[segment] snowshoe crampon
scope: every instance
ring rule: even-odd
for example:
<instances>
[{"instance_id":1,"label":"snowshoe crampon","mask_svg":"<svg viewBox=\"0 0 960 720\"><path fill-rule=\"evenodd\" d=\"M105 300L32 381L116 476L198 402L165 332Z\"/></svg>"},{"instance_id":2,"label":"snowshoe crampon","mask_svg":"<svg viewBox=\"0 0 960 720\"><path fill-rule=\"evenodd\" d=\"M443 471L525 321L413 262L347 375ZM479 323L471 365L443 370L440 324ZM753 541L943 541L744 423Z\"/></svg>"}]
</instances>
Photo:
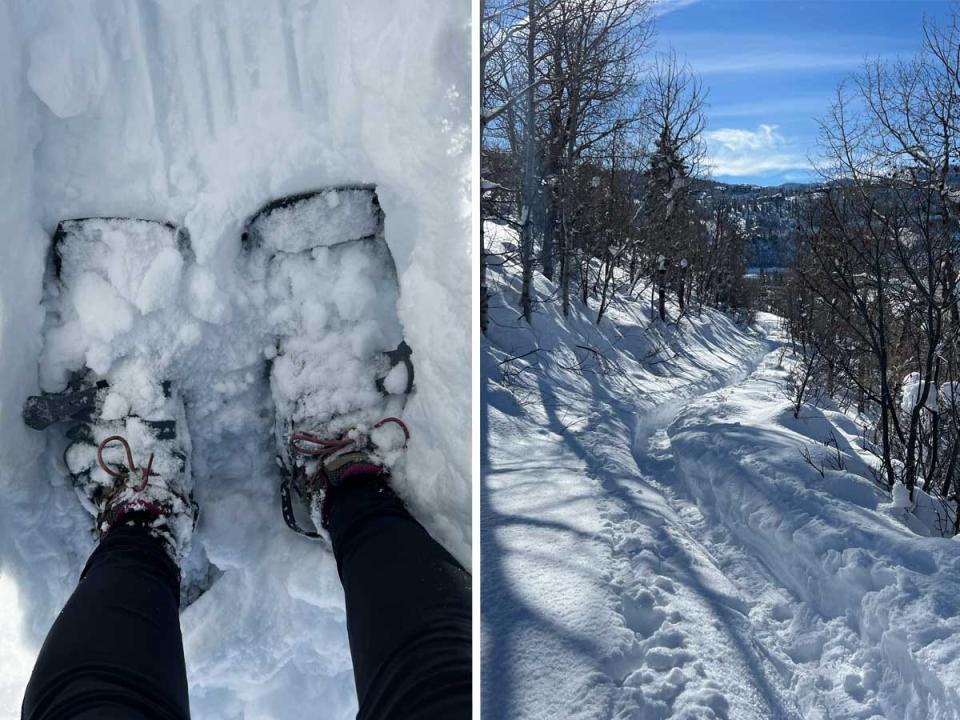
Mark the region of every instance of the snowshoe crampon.
<instances>
[{"instance_id":1,"label":"snowshoe crampon","mask_svg":"<svg viewBox=\"0 0 960 720\"><path fill-rule=\"evenodd\" d=\"M247 221L242 240L247 269L263 292L257 299L275 344L266 351L271 358L270 381L276 412L276 439L282 478L280 490L282 514L289 528L311 538L325 538L324 533L305 529L295 516L292 491L304 498L304 479L310 471L310 461L291 451L290 437L300 432L318 437L337 438L348 432L364 432L386 417L399 417L415 383L411 349L403 339L397 308L399 291L396 267L384 236L384 217L374 188L365 184L327 188L278 199L266 205ZM385 467L399 460L399 453L383 458Z\"/></svg>"}]
</instances>

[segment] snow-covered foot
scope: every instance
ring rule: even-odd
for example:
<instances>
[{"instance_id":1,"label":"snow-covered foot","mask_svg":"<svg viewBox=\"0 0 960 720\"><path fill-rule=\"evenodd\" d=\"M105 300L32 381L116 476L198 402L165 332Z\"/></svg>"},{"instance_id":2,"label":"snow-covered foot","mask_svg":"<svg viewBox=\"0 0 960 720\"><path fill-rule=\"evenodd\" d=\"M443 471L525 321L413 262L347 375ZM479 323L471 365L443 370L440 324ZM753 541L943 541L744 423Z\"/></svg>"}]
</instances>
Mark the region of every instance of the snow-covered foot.
<instances>
[{"instance_id":1,"label":"snow-covered foot","mask_svg":"<svg viewBox=\"0 0 960 720\"><path fill-rule=\"evenodd\" d=\"M374 466L384 472L395 471L405 442L406 426L392 422L378 425L383 419L399 417L413 385L413 368L396 311L398 292L396 268L383 234L383 215L372 186L352 186L327 189L281 199L266 206L246 224L243 241L251 283L276 342L264 350L271 362L270 381L276 412L276 440L283 477L281 496L284 517L290 528L312 537L326 538L321 509L329 476L341 473L330 454L304 453L298 450L323 448L321 440L344 445L361 454L353 464ZM294 488L310 511L317 531L304 531L294 517L290 489ZM336 457L351 456L345 449L338 449Z\"/></svg>"},{"instance_id":2,"label":"snow-covered foot","mask_svg":"<svg viewBox=\"0 0 960 720\"><path fill-rule=\"evenodd\" d=\"M395 417L387 417L376 422L368 429L361 427L352 429L337 438L326 438L306 432L295 432L290 435L288 446L292 467L285 470L290 476L295 490L307 508L314 526L323 531L328 531L333 492L354 478L364 476L385 479L390 475L386 457L393 448L409 439L409 430L403 421ZM297 523L294 517L286 517L287 502L284 506L285 518L289 524ZM393 428L399 429L400 435Z\"/></svg>"},{"instance_id":3,"label":"snow-covered foot","mask_svg":"<svg viewBox=\"0 0 960 720\"><path fill-rule=\"evenodd\" d=\"M63 456L84 507L96 518L95 532L98 537L119 524L142 524L159 538L173 559L179 563L188 550L198 511L191 497L190 444L182 399L158 367L154 355L130 338L140 318L163 306L176 291L182 267L192 256L186 231L170 223L124 218L90 218L60 222L54 237L54 272L44 300L51 320L44 339L49 348L69 348L57 370L64 376L65 388L29 398L22 411L26 425L41 430L54 423L69 421L77 423L67 431L68 446Z\"/></svg>"}]
</instances>

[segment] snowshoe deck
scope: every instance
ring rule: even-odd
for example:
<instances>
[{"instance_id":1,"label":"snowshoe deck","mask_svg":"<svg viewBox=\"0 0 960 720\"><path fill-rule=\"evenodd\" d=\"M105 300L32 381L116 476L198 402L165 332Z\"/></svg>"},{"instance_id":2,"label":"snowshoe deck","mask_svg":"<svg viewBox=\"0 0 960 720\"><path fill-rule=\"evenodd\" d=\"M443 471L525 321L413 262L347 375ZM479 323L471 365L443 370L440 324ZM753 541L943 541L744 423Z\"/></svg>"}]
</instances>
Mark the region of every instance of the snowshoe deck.
<instances>
[{"instance_id":1,"label":"snowshoe deck","mask_svg":"<svg viewBox=\"0 0 960 720\"><path fill-rule=\"evenodd\" d=\"M92 254L99 243L111 244L111 237L123 236L138 239L138 251L142 256L159 248L168 247L176 249L185 260L193 260L193 252L188 231L183 227L168 221L152 220L118 216L94 216L60 221L53 236L53 260L55 275L62 281L70 281L70 268L85 269L91 266ZM65 265L68 269L65 278L64 269Z\"/></svg>"},{"instance_id":2,"label":"snowshoe deck","mask_svg":"<svg viewBox=\"0 0 960 720\"><path fill-rule=\"evenodd\" d=\"M265 205L250 218L245 225L243 236L243 248L248 252L255 247L264 245L275 252L297 252L318 247L328 247L357 240L372 239L383 234L383 216L374 186L358 184L325 188L280 198Z\"/></svg>"}]
</instances>

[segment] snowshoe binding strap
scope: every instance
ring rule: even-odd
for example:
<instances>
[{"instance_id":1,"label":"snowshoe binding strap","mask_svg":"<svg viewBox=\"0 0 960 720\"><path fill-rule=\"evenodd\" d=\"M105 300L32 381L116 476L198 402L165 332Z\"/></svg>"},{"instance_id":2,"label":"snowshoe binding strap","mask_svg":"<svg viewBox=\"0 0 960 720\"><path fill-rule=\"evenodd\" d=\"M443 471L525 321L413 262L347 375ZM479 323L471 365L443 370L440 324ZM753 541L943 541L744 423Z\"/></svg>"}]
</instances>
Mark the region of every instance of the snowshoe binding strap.
<instances>
[{"instance_id":1,"label":"snowshoe binding strap","mask_svg":"<svg viewBox=\"0 0 960 720\"><path fill-rule=\"evenodd\" d=\"M413 389L414 381L414 368L411 357L412 355L412 350L405 340L402 340L395 350L385 352L390 364L391 371L396 366L402 362L405 366L407 375L406 388L399 394L409 395ZM376 381L376 386L379 392L383 395L390 395L384 384L385 378L378 378Z\"/></svg>"},{"instance_id":2,"label":"snowshoe binding strap","mask_svg":"<svg viewBox=\"0 0 960 720\"><path fill-rule=\"evenodd\" d=\"M298 432L291 435L290 440L290 449L295 454L324 459L342 450L351 449L360 450L369 448L369 438L366 445L361 445L357 439L345 434L337 438L327 439L311 433ZM370 429L377 429L388 424L398 425L404 434L405 442L409 441L410 435L409 429L404 421L399 418L390 416L383 418L372 425Z\"/></svg>"}]
</instances>

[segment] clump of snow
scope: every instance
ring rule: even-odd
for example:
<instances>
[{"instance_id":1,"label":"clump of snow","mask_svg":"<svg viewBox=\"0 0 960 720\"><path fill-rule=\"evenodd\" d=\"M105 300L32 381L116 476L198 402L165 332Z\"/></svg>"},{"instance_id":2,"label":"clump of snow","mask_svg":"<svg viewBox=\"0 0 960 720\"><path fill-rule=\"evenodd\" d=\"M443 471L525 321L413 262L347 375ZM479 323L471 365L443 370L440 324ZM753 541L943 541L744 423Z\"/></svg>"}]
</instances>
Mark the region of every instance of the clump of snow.
<instances>
[{"instance_id":1,"label":"clump of snow","mask_svg":"<svg viewBox=\"0 0 960 720\"><path fill-rule=\"evenodd\" d=\"M215 325L220 325L228 322L231 318L233 307L227 294L218 287L217 276L212 269L202 266L191 266L188 271L187 287L188 297L186 304L188 312L197 319Z\"/></svg>"},{"instance_id":2,"label":"clump of snow","mask_svg":"<svg viewBox=\"0 0 960 720\"><path fill-rule=\"evenodd\" d=\"M109 343L120 334L128 332L133 326L135 311L127 300L119 294L114 286L100 275L93 273L84 273L77 278L70 299L76 318L82 329L82 335L89 336L91 345L96 342ZM94 367L95 371L102 373L106 371L106 367Z\"/></svg>"},{"instance_id":3,"label":"clump of snow","mask_svg":"<svg viewBox=\"0 0 960 720\"><path fill-rule=\"evenodd\" d=\"M183 260L181 253L173 248L164 248L154 258L144 274L135 299L135 303L140 312L144 314L171 306L179 294Z\"/></svg>"},{"instance_id":4,"label":"clump of snow","mask_svg":"<svg viewBox=\"0 0 960 720\"><path fill-rule=\"evenodd\" d=\"M903 378L901 396L901 409L905 415L909 416L920 401L924 388L924 383L919 372L913 372ZM927 397L924 403L924 408L932 412L938 412L938 404L937 385L932 383L927 391Z\"/></svg>"},{"instance_id":5,"label":"clump of snow","mask_svg":"<svg viewBox=\"0 0 960 720\"><path fill-rule=\"evenodd\" d=\"M892 492L892 501L891 505L893 509L905 509L911 507L912 504L909 491L905 485L899 481L894 484Z\"/></svg>"},{"instance_id":6,"label":"clump of snow","mask_svg":"<svg viewBox=\"0 0 960 720\"><path fill-rule=\"evenodd\" d=\"M108 393L104 399L99 415L103 420L118 420L131 413L131 408L130 402L123 395L119 389L116 389Z\"/></svg>"},{"instance_id":7,"label":"clump of snow","mask_svg":"<svg viewBox=\"0 0 960 720\"><path fill-rule=\"evenodd\" d=\"M202 516L184 574L197 576L206 558L223 573L182 615L193 713L198 717L291 717L321 703L328 718L351 718L357 712L340 588L332 556L287 529L279 515L272 399L264 365L276 349L259 331L285 321L282 312L267 320L242 261L242 224L264 203L286 195L331 186L375 184L401 291L390 303L414 355L418 388L403 412L412 434L398 488L416 515L465 565L470 563L470 139L469 2L311 3L253 0L126 3L14 1L0 4L0 222L0 353L0 580L29 612L0 612L2 672L0 717L17 717L25 668L70 591L92 546L88 519L64 477L62 436L28 430L19 419L26 395L61 386L69 371L86 363L112 375L126 371L124 400L111 400L113 415L144 400L142 376L180 378L191 438L193 481ZM189 230L193 257L175 260L170 243L142 252L109 253L123 264L97 264L98 253L87 258L89 314L65 302L63 317L45 317L41 298L49 236L62 218L117 215L169 220ZM324 279L327 302L295 308L315 332L363 316L376 293L376 282L345 260L340 277ZM360 353L375 346L374 332L358 332L341 352ZM125 240L104 223L98 242L115 248Z\"/></svg>"},{"instance_id":8,"label":"clump of snow","mask_svg":"<svg viewBox=\"0 0 960 720\"><path fill-rule=\"evenodd\" d=\"M371 440L380 452L387 454L394 452L403 446L406 441L405 435L402 429L394 423L386 423L386 424L373 428L370 434Z\"/></svg>"},{"instance_id":9,"label":"clump of snow","mask_svg":"<svg viewBox=\"0 0 960 720\"><path fill-rule=\"evenodd\" d=\"M399 363L392 368L384 379L383 384L386 391L393 394L399 394L405 392L409 381L409 374L405 363Z\"/></svg>"},{"instance_id":10,"label":"clump of snow","mask_svg":"<svg viewBox=\"0 0 960 720\"><path fill-rule=\"evenodd\" d=\"M27 79L31 88L50 111L60 118L66 119L93 110L105 91L109 78L110 64L101 39L100 27L87 12L68 12L70 16L40 31L29 43L29 64Z\"/></svg>"}]
</instances>

